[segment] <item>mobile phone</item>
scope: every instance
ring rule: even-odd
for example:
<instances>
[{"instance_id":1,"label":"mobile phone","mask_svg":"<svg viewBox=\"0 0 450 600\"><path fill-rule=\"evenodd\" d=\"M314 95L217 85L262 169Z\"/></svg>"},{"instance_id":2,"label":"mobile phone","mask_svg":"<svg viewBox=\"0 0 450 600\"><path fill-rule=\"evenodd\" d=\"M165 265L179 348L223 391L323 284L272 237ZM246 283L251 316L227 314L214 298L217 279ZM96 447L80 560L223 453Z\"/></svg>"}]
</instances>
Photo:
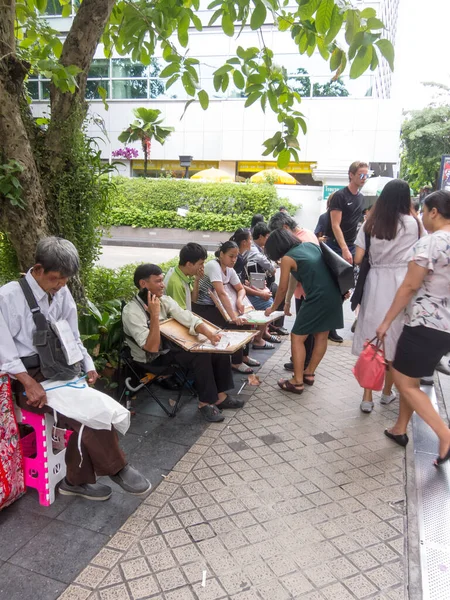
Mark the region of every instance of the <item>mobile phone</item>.
<instances>
[{"instance_id":1,"label":"mobile phone","mask_svg":"<svg viewBox=\"0 0 450 600\"><path fill-rule=\"evenodd\" d=\"M138 292L138 296L143 302L146 306L148 303L148 294L149 290L147 288L143 288Z\"/></svg>"}]
</instances>

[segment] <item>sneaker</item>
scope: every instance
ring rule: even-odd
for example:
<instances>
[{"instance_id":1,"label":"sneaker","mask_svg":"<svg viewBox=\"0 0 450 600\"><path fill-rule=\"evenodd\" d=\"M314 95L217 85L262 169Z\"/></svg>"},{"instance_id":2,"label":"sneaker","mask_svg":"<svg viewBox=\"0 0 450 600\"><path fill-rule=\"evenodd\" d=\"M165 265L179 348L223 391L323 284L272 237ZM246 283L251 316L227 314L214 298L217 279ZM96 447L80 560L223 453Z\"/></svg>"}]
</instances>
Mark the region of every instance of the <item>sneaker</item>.
<instances>
[{"instance_id":1,"label":"sneaker","mask_svg":"<svg viewBox=\"0 0 450 600\"><path fill-rule=\"evenodd\" d=\"M116 475L111 475L110 479L116 483L126 491L134 495L140 495L148 492L151 488L151 483L141 474L135 469L131 465L127 464L124 468L119 471Z\"/></svg>"},{"instance_id":2,"label":"sneaker","mask_svg":"<svg viewBox=\"0 0 450 600\"><path fill-rule=\"evenodd\" d=\"M374 407L374 403L372 402L370 402L362 401L360 405L360 410L364 413L370 413L372 412Z\"/></svg>"},{"instance_id":3,"label":"sneaker","mask_svg":"<svg viewBox=\"0 0 450 600\"><path fill-rule=\"evenodd\" d=\"M104 485L100 483L90 484L73 485L69 484L66 478L64 478L59 487L59 492L61 495L72 496L79 496L92 501L106 501L112 496L112 489L108 486Z\"/></svg>"},{"instance_id":4,"label":"sneaker","mask_svg":"<svg viewBox=\"0 0 450 600\"><path fill-rule=\"evenodd\" d=\"M343 338L337 334L336 330L332 330L330 332L329 331L328 340L332 341L336 343L343 343Z\"/></svg>"},{"instance_id":5,"label":"sneaker","mask_svg":"<svg viewBox=\"0 0 450 600\"><path fill-rule=\"evenodd\" d=\"M216 405L211 405L209 404L199 408L199 410L206 421L211 422L221 422L225 419L220 410Z\"/></svg>"},{"instance_id":6,"label":"sneaker","mask_svg":"<svg viewBox=\"0 0 450 600\"><path fill-rule=\"evenodd\" d=\"M294 366L292 361L289 362L284 364L284 369L289 371L294 372Z\"/></svg>"},{"instance_id":7,"label":"sneaker","mask_svg":"<svg viewBox=\"0 0 450 600\"><path fill-rule=\"evenodd\" d=\"M439 363L436 368L437 371L443 374L450 375L450 362L447 357L444 357Z\"/></svg>"},{"instance_id":8,"label":"sneaker","mask_svg":"<svg viewBox=\"0 0 450 600\"><path fill-rule=\"evenodd\" d=\"M387 405L391 403L395 400L396 400L396 394L397 393L393 392L389 395L386 395L382 393L381 396L380 403L384 405Z\"/></svg>"},{"instance_id":9,"label":"sneaker","mask_svg":"<svg viewBox=\"0 0 450 600\"><path fill-rule=\"evenodd\" d=\"M227 396L224 401L223 401L219 404L215 405L219 410L228 409L236 409L241 408L244 406L245 402L234 397L227 395Z\"/></svg>"},{"instance_id":10,"label":"sneaker","mask_svg":"<svg viewBox=\"0 0 450 600\"><path fill-rule=\"evenodd\" d=\"M420 385L423 386L434 386L434 377L424 377L420 379Z\"/></svg>"}]
</instances>

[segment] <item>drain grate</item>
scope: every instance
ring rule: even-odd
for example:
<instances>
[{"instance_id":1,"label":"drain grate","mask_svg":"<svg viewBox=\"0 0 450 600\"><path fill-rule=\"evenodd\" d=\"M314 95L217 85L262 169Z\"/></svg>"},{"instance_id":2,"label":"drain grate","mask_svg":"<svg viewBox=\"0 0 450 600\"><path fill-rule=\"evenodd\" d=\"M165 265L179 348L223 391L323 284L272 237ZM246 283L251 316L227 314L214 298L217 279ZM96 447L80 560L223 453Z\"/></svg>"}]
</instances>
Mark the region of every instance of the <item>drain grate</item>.
<instances>
[{"instance_id":1,"label":"drain grate","mask_svg":"<svg viewBox=\"0 0 450 600\"><path fill-rule=\"evenodd\" d=\"M448 600L450 596L450 468L448 464L436 469L432 463L436 453L437 442L436 437L432 431L418 416L414 414L413 429L417 491L417 507L419 526L423 600ZM434 388L429 394L435 408L438 408Z\"/></svg>"}]
</instances>

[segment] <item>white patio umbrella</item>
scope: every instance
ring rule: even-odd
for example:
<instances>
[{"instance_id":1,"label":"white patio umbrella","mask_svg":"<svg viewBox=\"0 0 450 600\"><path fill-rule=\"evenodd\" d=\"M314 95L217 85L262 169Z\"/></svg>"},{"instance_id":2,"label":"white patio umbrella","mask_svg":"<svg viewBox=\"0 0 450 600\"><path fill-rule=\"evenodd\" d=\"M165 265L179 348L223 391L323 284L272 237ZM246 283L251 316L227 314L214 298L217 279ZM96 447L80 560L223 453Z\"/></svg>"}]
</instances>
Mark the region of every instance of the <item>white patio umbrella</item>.
<instances>
[{"instance_id":1,"label":"white patio umbrella","mask_svg":"<svg viewBox=\"0 0 450 600\"><path fill-rule=\"evenodd\" d=\"M368 179L365 184L361 190L361 193L366 196L379 196L384 187L388 182L393 180L393 178L385 176L380 176L378 177L373 177Z\"/></svg>"}]
</instances>

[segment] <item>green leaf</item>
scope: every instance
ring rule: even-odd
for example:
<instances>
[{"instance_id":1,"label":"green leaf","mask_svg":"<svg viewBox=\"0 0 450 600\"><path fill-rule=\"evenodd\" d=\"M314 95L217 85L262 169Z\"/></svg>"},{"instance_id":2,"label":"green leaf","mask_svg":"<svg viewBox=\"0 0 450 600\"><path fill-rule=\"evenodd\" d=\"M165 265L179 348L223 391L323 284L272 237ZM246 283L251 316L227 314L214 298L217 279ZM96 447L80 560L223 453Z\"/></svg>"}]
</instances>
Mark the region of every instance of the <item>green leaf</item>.
<instances>
[{"instance_id":1,"label":"green leaf","mask_svg":"<svg viewBox=\"0 0 450 600\"><path fill-rule=\"evenodd\" d=\"M218 68L213 74L215 76L220 76L233 70L233 66L229 64L225 64Z\"/></svg>"},{"instance_id":2,"label":"green leaf","mask_svg":"<svg viewBox=\"0 0 450 600\"><path fill-rule=\"evenodd\" d=\"M278 17L278 21L277 22L279 31L283 32L288 30L292 25L293 21L292 17L287 15L283 15Z\"/></svg>"},{"instance_id":3,"label":"green leaf","mask_svg":"<svg viewBox=\"0 0 450 600\"><path fill-rule=\"evenodd\" d=\"M376 42L376 44L380 50L380 51L383 56L387 61L392 72L394 69L394 63L395 53L394 48L392 44L389 40L385 39L381 39Z\"/></svg>"},{"instance_id":4,"label":"green leaf","mask_svg":"<svg viewBox=\"0 0 450 600\"><path fill-rule=\"evenodd\" d=\"M286 143L286 144L289 148L293 148L300 149L299 143L297 137L293 135L289 135L285 137Z\"/></svg>"},{"instance_id":5,"label":"green leaf","mask_svg":"<svg viewBox=\"0 0 450 600\"><path fill-rule=\"evenodd\" d=\"M50 119L43 117L39 117L41 118L36 118L36 124L40 126L48 125L50 123Z\"/></svg>"},{"instance_id":6,"label":"green leaf","mask_svg":"<svg viewBox=\"0 0 450 600\"><path fill-rule=\"evenodd\" d=\"M217 93L220 89L222 84L222 76L220 75L214 75L213 80L213 84L216 91Z\"/></svg>"},{"instance_id":7,"label":"green leaf","mask_svg":"<svg viewBox=\"0 0 450 600\"><path fill-rule=\"evenodd\" d=\"M223 75L222 80L222 87L221 85L222 92L225 92L227 90L229 83L229 74L227 73Z\"/></svg>"},{"instance_id":8,"label":"green leaf","mask_svg":"<svg viewBox=\"0 0 450 600\"><path fill-rule=\"evenodd\" d=\"M180 75L179 73L176 73L166 81L166 90L168 89L179 79Z\"/></svg>"},{"instance_id":9,"label":"green leaf","mask_svg":"<svg viewBox=\"0 0 450 600\"><path fill-rule=\"evenodd\" d=\"M279 111L278 110L278 101L275 93L272 89L268 89L270 90L267 90L267 96L271 109L275 112Z\"/></svg>"},{"instance_id":10,"label":"green leaf","mask_svg":"<svg viewBox=\"0 0 450 600\"><path fill-rule=\"evenodd\" d=\"M227 36L231 37L235 34L234 33L235 30L233 21L228 13L224 13L222 17L222 28L224 32Z\"/></svg>"},{"instance_id":11,"label":"green leaf","mask_svg":"<svg viewBox=\"0 0 450 600\"><path fill-rule=\"evenodd\" d=\"M310 18L314 13L317 9L321 1L322 0L310 0L306 2L303 2L299 8L299 15L302 20L306 20Z\"/></svg>"},{"instance_id":12,"label":"green leaf","mask_svg":"<svg viewBox=\"0 0 450 600\"><path fill-rule=\"evenodd\" d=\"M384 23L379 19L377 18L369 18L367 21L367 27L371 30L375 30L384 29L385 27Z\"/></svg>"},{"instance_id":13,"label":"green leaf","mask_svg":"<svg viewBox=\"0 0 450 600\"><path fill-rule=\"evenodd\" d=\"M189 96L195 96L195 87L191 77L188 72L185 71L182 75L181 79L183 86Z\"/></svg>"},{"instance_id":14,"label":"green leaf","mask_svg":"<svg viewBox=\"0 0 450 600\"><path fill-rule=\"evenodd\" d=\"M376 10L373 8L366 8L361 11L361 17L367 19L371 18L376 17Z\"/></svg>"},{"instance_id":15,"label":"green leaf","mask_svg":"<svg viewBox=\"0 0 450 600\"><path fill-rule=\"evenodd\" d=\"M60 58L62 52L63 46L62 42L58 38L54 37L50 42L54 53L56 58Z\"/></svg>"},{"instance_id":16,"label":"green leaf","mask_svg":"<svg viewBox=\"0 0 450 600\"><path fill-rule=\"evenodd\" d=\"M370 67L371 71L375 71L379 64L379 61L377 53L375 48L373 46L373 52L372 59Z\"/></svg>"},{"instance_id":17,"label":"green leaf","mask_svg":"<svg viewBox=\"0 0 450 600\"><path fill-rule=\"evenodd\" d=\"M159 77L164 79L165 78L169 77L179 72L180 68L180 64L176 62L173 62L163 69L159 75Z\"/></svg>"},{"instance_id":18,"label":"green leaf","mask_svg":"<svg viewBox=\"0 0 450 600\"><path fill-rule=\"evenodd\" d=\"M245 108L249 107L261 97L261 93L259 92L252 92L248 97L245 103Z\"/></svg>"},{"instance_id":19,"label":"green leaf","mask_svg":"<svg viewBox=\"0 0 450 600\"><path fill-rule=\"evenodd\" d=\"M106 89L101 86L99 86L98 85L97 90L102 100L105 110L107 111L109 110L109 106L106 100L107 100L108 93Z\"/></svg>"},{"instance_id":20,"label":"green leaf","mask_svg":"<svg viewBox=\"0 0 450 600\"><path fill-rule=\"evenodd\" d=\"M64 18L67 18L71 16L72 8L70 3L65 5L64 4L62 11L62 15L60 15Z\"/></svg>"},{"instance_id":21,"label":"green leaf","mask_svg":"<svg viewBox=\"0 0 450 600\"><path fill-rule=\"evenodd\" d=\"M202 31L203 28L202 23L198 16L193 12L191 12L191 19L194 25L194 26L197 30L198 31Z\"/></svg>"},{"instance_id":22,"label":"green leaf","mask_svg":"<svg viewBox=\"0 0 450 600\"><path fill-rule=\"evenodd\" d=\"M253 10L250 21L250 26L252 30L258 29L265 23L267 12L265 5L261 2L257 4Z\"/></svg>"},{"instance_id":23,"label":"green leaf","mask_svg":"<svg viewBox=\"0 0 450 600\"><path fill-rule=\"evenodd\" d=\"M239 70L234 70L233 75L233 80L236 87L241 90L245 88L245 82L244 78L242 74Z\"/></svg>"},{"instance_id":24,"label":"green leaf","mask_svg":"<svg viewBox=\"0 0 450 600\"><path fill-rule=\"evenodd\" d=\"M350 78L355 79L361 76L369 67L371 63L373 51L371 46L367 47L361 47L352 63L350 70Z\"/></svg>"},{"instance_id":25,"label":"green leaf","mask_svg":"<svg viewBox=\"0 0 450 600\"><path fill-rule=\"evenodd\" d=\"M343 19L344 18L338 6L339 5L335 5L333 9L333 13L332 14L330 27L328 32L325 37L325 43L329 44L335 39L337 35L340 31L342 27Z\"/></svg>"},{"instance_id":26,"label":"green leaf","mask_svg":"<svg viewBox=\"0 0 450 600\"><path fill-rule=\"evenodd\" d=\"M316 29L319 34L323 34L327 33L330 28L334 5L334 0L322 0L317 10L315 22Z\"/></svg>"},{"instance_id":27,"label":"green leaf","mask_svg":"<svg viewBox=\"0 0 450 600\"><path fill-rule=\"evenodd\" d=\"M331 71L335 71L339 66L341 62L342 58L343 51L340 48L336 47L331 56L330 61L330 69Z\"/></svg>"},{"instance_id":28,"label":"green leaf","mask_svg":"<svg viewBox=\"0 0 450 600\"><path fill-rule=\"evenodd\" d=\"M330 55L329 51L323 39L324 38L317 38L317 47L319 51L319 52L324 60L327 61Z\"/></svg>"},{"instance_id":29,"label":"green leaf","mask_svg":"<svg viewBox=\"0 0 450 600\"><path fill-rule=\"evenodd\" d=\"M178 24L178 39L181 46L186 47L188 43L189 35L188 37L188 32L190 21L190 15L186 12L181 18Z\"/></svg>"},{"instance_id":30,"label":"green leaf","mask_svg":"<svg viewBox=\"0 0 450 600\"><path fill-rule=\"evenodd\" d=\"M188 100L185 104L184 110L180 118L180 122L182 120L189 106L194 102L195 102L195 98Z\"/></svg>"},{"instance_id":31,"label":"green leaf","mask_svg":"<svg viewBox=\"0 0 450 600\"><path fill-rule=\"evenodd\" d=\"M349 9L346 14L346 28L345 37L346 41L349 45L352 43L354 36L359 30L360 24L359 18L356 10Z\"/></svg>"},{"instance_id":32,"label":"green leaf","mask_svg":"<svg viewBox=\"0 0 450 600\"><path fill-rule=\"evenodd\" d=\"M34 0L34 2L39 12L44 13L47 7L47 0Z\"/></svg>"},{"instance_id":33,"label":"green leaf","mask_svg":"<svg viewBox=\"0 0 450 600\"><path fill-rule=\"evenodd\" d=\"M209 104L209 97L206 91L201 89L198 93L198 97L201 107L205 110L208 108Z\"/></svg>"},{"instance_id":34,"label":"green leaf","mask_svg":"<svg viewBox=\"0 0 450 600\"><path fill-rule=\"evenodd\" d=\"M279 154L277 160L277 166L281 169L283 169L288 166L288 165L290 161L290 153L289 149L285 148Z\"/></svg>"}]
</instances>

